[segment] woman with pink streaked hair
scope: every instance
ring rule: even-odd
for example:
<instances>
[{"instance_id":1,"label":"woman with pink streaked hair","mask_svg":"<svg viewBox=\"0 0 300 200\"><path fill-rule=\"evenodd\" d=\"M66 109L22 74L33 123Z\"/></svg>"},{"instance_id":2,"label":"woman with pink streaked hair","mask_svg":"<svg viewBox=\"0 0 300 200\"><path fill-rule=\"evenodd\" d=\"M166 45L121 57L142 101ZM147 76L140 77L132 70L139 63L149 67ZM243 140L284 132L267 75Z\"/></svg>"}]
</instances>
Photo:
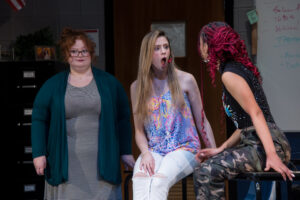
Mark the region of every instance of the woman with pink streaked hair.
<instances>
[{"instance_id":1,"label":"woman with pink streaked hair","mask_svg":"<svg viewBox=\"0 0 300 200\"><path fill-rule=\"evenodd\" d=\"M224 179L231 179L244 172L255 171L268 171L272 169L282 174L284 180L293 178L293 172L288 169L286 165L290 159L290 146L284 134L276 125L268 105L267 100L262 87L262 79L257 68L251 61L248 56L244 42L236 32L227 24L223 22L213 22L204 26L201 30L199 36L199 52L205 63L207 63L210 74L214 83L216 71L220 73L223 86L223 95L222 99L225 112L229 116L236 126L236 130L229 139L217 148L202 149L197 153L196 157L201 164L194 172L194 183L197 200L214 199L225 199L224 184Z\"/></svg>"}]
</instances>

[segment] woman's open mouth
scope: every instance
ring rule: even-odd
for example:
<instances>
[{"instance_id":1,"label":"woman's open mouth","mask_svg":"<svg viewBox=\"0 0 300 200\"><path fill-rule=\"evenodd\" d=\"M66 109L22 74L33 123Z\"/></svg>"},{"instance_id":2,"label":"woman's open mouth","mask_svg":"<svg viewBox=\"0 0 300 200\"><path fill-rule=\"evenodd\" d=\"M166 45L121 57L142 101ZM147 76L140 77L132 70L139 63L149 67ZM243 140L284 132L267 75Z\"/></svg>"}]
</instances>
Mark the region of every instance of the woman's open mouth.
<instances>
[{"instance_id":1,"label":"woman's open mouth","mask_svg":"<svg viewBox=\"0 0 300 200\"><path fill-rule=\"evenodd\" d=\"M161 63L164 67L166 64L166 57L164 57L163 59L162 57Z\"/></svg>"}]
</instances>

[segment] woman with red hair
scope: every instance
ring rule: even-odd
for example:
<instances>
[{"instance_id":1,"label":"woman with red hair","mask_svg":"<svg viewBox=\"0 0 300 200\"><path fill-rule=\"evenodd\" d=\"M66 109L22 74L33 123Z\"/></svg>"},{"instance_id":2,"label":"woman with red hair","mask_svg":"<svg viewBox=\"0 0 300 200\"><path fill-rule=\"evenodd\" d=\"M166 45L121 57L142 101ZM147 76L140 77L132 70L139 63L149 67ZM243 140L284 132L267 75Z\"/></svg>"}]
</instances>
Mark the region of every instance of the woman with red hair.
<instances>
[{"instance_id":1,"label":"woman with red hair","mask_svg":"<svg viewBox=\"0 0 300 200\"><path fill-rule=\"evenodd\" d=\"M204 26L200 32L199 37L199 52L205 63L207 63L213 82L217 71L221 74L221 78L223 85L223 95L222 99L225 112L232 120L236 126L236 130L228 140L223 143L219 148L213 148L203 149L198 152L196 157L201 164L194 172L194 181L197 200L211 199L225 199L224 190L224 180L233 178L239 174L244 172L255 171L267 171L272 169L282 174L285 181L287 177L291 180L294 175L286 166L290 159L290 147L284 133L280 131L276 125L269 108L262 86L262 79L257 68L249 59L244 42L240 37L230 26L223 22L213 22Z\"/></svg>"}]
</instances>

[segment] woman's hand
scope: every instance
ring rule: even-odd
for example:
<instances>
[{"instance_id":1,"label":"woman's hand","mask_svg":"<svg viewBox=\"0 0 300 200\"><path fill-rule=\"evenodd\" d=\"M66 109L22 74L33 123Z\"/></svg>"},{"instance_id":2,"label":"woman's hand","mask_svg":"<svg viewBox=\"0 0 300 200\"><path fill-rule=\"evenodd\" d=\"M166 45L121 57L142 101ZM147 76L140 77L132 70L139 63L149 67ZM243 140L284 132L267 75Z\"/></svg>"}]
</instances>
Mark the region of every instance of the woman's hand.
<instances>
[{"instance_id":1,"label":"woman's hand","mask_svg":"<svg viewBox=\"0 0 300 200\"><path fill-rule=\"evenodd\" d=\"M33 162L34 166L37 174L40 175L44 175L44 171L46 167L46 157L44 156L40 156L35 158L34 157Z\"/></svg>"},{"instance_id":2,"label":"woman's hand","mask_svg":"<svg viewBox=\"0 0 300 200\"><path fill-rule=\"evenodd\" d=\"M140 164L140 170L142 170L143 169L146 174L148 172L149 176L150 176L154 175L155 163L155 161L151 153L151 152L148 151L146 152L141 155L142 157Z\"/></svg>"},{"instance_id":3,"label":"woman's hand","mask_svg":"<svg viewBox=\"0 0 300 200\"><path fill-rule=\"evenodd\" d=\"M202 149L198 151L195 157L198 162L200 163L209 158L223 151L224 150L220 147L218 148L210 148Z\"/></svg>"},{"instance_id":4,"label":"woman's hand","mask_svg":"<svg viewBox=\"0 0 300 200\"><path fill-rule=\"evenodd\" d=\"M292 180L292 178L295 177L292 170L288 169L287 167L281 160L276 153L271 154L273 155L267 155L266 163L266 167L265 167L264 171L269 171L270 169L271 168L280 173L285 181L287 176L291 182Z\"/></svg>"},{"instance_id":5,"label":"woman's hand","mask_svg":"<svg viewBox=\"0 0 300 200\"><path fill-rule=\"evenodd\" d=\"M135 164L135 160L133 156L134 155L129 154L131 155L123 155L122 154L121 159L124 165L126 171L127 170L130 168L133 168Z\"/></svg>"}]
</instances>

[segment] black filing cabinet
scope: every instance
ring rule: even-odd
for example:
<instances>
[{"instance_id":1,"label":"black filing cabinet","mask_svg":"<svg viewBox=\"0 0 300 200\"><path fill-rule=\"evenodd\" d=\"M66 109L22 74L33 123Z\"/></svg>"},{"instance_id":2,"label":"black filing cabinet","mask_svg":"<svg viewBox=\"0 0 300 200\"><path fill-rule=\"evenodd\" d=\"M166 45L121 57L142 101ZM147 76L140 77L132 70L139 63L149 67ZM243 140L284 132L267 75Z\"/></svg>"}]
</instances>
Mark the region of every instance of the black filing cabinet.
<instances>
[{"instance_id":1,"label":"black filing cabinet","mask_svg":"<svg viewBox=\"0 0 300 200\"><path fill-rule=\"evenodd\" d=\"M13 186L14 190L13 195L17 199L36 200L43 199L44 183L44 176L37 176L34 168L32 159L31 136L30 132L31 130L31 119L33 103L35 97L42 84L49 78L60 71L66 68L64 64L52 61L25 61L23 62L0 62L1 69L5 76L2 76L1 84L4 86L4 99L6 106L7 113L6 124L9 131L10 138L9 141L11 141L9 149L12 149L11 144L13 144L13 148L14 150L12 158L9 162L12 162L15 177Z\"/></svg>"}]
</instances>

